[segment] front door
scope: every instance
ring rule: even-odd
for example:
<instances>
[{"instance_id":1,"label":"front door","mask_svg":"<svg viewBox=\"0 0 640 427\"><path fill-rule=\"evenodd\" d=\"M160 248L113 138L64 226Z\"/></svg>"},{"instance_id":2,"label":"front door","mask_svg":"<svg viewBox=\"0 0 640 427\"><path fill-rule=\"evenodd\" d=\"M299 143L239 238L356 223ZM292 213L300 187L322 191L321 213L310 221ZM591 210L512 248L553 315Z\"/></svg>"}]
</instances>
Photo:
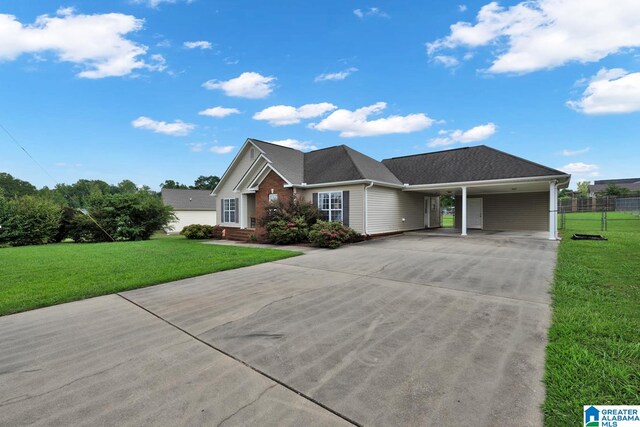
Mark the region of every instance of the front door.
<instances>
[{"instance_id":1,"label":"front door","mask_svg":"<svg viewBox=\"0 0 640 427\"><path fill-rule=\"evenodd\" d=\"M424 224L425 228L435 228L440 227L439 197L424 196Z\"/></svg>"},{"instance_id":2,"label":"front door","mask_svg":"<svg viewBox=\"0 0 640 427\"><path fill-rule=\"evenodd\" d=\"M467 198L467 227L473 229L483 229L483 198Z\"/></svg>"}]
</instances>

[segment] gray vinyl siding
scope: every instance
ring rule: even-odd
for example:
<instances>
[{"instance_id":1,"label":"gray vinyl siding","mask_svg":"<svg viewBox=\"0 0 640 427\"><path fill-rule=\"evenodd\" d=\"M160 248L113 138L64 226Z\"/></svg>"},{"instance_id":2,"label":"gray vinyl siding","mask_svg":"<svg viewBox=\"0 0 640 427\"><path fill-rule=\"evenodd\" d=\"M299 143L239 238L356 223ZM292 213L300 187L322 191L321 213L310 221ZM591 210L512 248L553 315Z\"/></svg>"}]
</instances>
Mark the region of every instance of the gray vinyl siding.
<instances>
[{"instance_id":1,"label":"gray vinyl siding","mask_svg":"<svg viewBox=\"0 0 640 427\"><path fill-rule=\"evenodd\" d=\"M364 233L364 185L360 184L359 185L337 186L320 187L302 190L297 188L297 194L302 196L307 202L312 202L313 198L313 193L339 191L349 191L349 226L359 233Z\"/></svg>"},{"instance_id":2,"label":"gray vinyl siding","mask_svg":"<svg viewBox=\"0 0 640 427\"><path fill-rule=\"evenodd\" d=\"M531 230L544 231L549 229L549 192L535 192L533 193L499 194L477 195L471 197L483 197L483 229L488 230ZM461 228L461 197L456 197L455 205L456 209L455 228Z\"/></svg>"},{"instance_id":3,"label":"gray vinyl siding","mask_svg":"<svg viewBox=\"0 0 640 427\"><path fill-rule=\"evenodd\" d=\"M240 217L243 213L239 211L245 206L239 206L243 203L240 201L241 197L241 193L235 193L233 190L254 161L250 158L249 149L247 149L253 147L250 143L239 156L237 162L233 168L227 172L227 176L221 188L217 189L216 202L218 206L217 212L218 224L228 226L240 226ZM220 208L221 202L224 198L239 198L239 205L236 217L237 221L236 223L222 223L223 213ZM254 149L256 157L259 151Z\"/></svg>"},{"instance_id":4,"label":"gray vinyl siding","mask_svg":"<svg viewBox=\"0 0 640 427\"><path fill-rule=\"evenodd\" d=\"M420 193L407 192L397 189L379 186L374 186L367 189L368 209L367 234L377 234L411 230L424 228L424 215L423 211L424 195ZM401 221L404 217L405 221Z\"/></svg>"}]
</instances>

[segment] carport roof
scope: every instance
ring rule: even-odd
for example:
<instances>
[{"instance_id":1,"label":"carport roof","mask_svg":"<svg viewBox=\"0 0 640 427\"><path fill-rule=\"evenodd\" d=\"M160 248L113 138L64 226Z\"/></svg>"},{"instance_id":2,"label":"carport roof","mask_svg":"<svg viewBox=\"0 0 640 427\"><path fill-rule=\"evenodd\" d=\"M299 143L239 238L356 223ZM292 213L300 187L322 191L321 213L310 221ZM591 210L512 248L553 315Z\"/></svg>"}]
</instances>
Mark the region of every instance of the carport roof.
<instances>
[{"instance_id":1,"label":"carport roof","mask_svg":"<svg viewBox=\"0 0 640 427\"><path fill-rule=\"evenodd\" d=\"M471 147L386 159L381 162L405 184L417 185L480 181L517 178L556 176L560 175L569 176L565 173L480 144L480 146Z\"/></svg>"}]
</instances>

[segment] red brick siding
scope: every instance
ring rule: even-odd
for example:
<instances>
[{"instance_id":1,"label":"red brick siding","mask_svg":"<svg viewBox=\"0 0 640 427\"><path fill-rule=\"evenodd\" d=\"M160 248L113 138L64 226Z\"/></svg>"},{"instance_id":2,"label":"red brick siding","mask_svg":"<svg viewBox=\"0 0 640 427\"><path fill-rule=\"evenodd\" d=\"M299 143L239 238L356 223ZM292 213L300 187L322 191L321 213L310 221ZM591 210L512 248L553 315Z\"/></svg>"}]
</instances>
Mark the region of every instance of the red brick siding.
<instances>
[{"instance_id":1,"label":"red brick siding","mask_svg":"<svg viewBox=\"0 0 640 427\"><path fill-rule=\"evenodd\" d=\"M293 194L293 190L290 188L284 188L285 182L279 175L272 171L271 170L259 186L258 190L255 194L255 207L256 229L256 236L264 235L264 230L260 225L260 219L265 215L265 208L268 203L269 194L274 193L278 195L278 200L284 203L288 203Z\"/></svg>"}]
</instances>

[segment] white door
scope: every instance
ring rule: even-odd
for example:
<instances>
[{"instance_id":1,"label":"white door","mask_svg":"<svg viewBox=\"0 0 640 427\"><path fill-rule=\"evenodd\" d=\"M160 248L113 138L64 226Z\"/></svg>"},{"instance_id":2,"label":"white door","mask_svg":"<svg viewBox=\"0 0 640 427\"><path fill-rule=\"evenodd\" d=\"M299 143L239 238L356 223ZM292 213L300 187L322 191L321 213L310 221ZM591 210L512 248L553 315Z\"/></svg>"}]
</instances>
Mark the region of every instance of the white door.
<instances>
[{"instance_id":1,"label":"white door","mask_svg":"<svg viewBox=\"0 0 640 427\"><path fill-rule=\"evenodd\" d=\"M467 227L473 229L483 229L483 198L467 198Z\"/></svg>"},{"instance_id":2,"label":"white door","mask_svg":"<svg viewBox=\"0 0 640 427\"><path fill-rule=\"evenodd\" d=\"M429 222L429 226L435 228L440 227L440 197L430 197L430 207Z\"/></svg>"},{"instance_id":3,"label":"white door","mask_svg":"<svg viewBox=\"0 0 640 427\"><path fill-rule=\"evenodd\" d=\"M424 218L424 227L427 228L429 227L429 223L430 203L430 197L426 196L424 198L423 208Z\"/></svg>"}]
</instances>

